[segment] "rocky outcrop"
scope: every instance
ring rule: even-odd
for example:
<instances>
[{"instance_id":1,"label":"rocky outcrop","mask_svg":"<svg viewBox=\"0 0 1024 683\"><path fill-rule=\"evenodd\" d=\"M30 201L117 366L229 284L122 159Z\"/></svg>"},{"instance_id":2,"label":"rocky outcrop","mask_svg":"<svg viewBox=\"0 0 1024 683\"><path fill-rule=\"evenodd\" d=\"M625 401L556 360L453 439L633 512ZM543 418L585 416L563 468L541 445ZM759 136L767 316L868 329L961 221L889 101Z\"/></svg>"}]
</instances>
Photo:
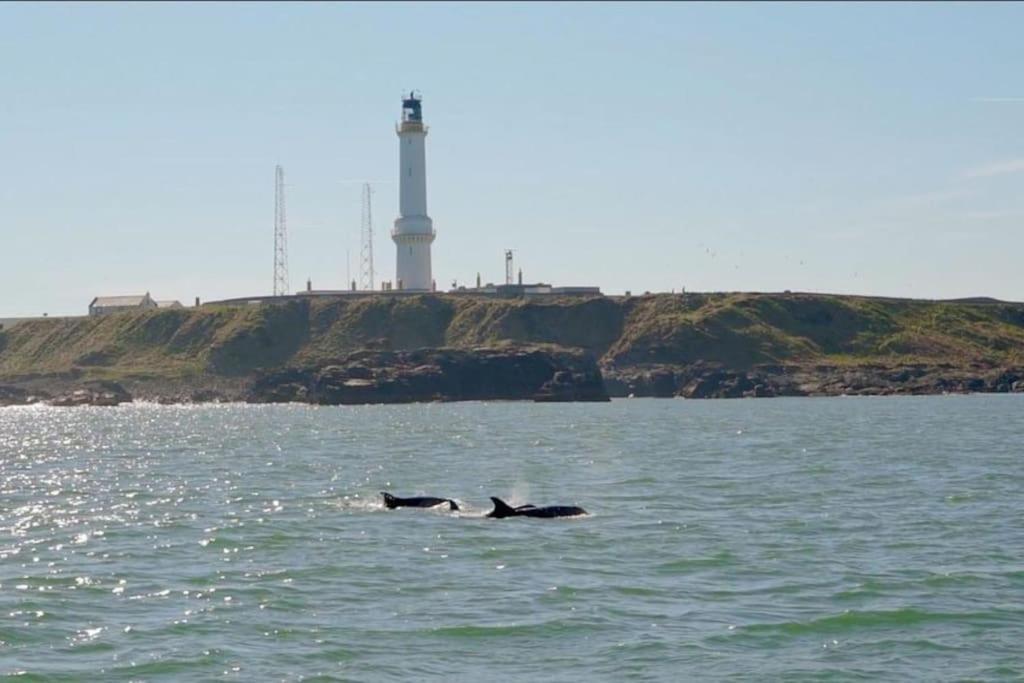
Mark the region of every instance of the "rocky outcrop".
<instances>
[{"instance_id":1,"label":"rocky outcrop","mask_svg":"<svg viewBox=\"0 0 1024 683\"><path fill-rule=\"evenodd\" d=\"M165 405L216 403L225 403L240 400L239 397L213 389L200 388L193 390L166 390L151 392L137 398L143 401L149 401Z\"/></svg>"},{"instance_id":2,"label":"rocky outcrop","mask_svg":"<svg viewBox=\"0 0 1024 683\"><path fill-rule=\"evenodd\" d=\"M81 386L62 393L48 401L49 405L59 407L98 406L109 407L132 401L132 397L119 383L108 381L98 380L96 381L88 382Z\"/></svg>"},{"instance_id":3,"label":"rocky outcrop","mask_svg":"<svg viewBox=\"0 0 1024 683\"><path fill-rule=\"evenodd\" d=\"M14 386L0 385L0 406L27 405L39 402L48 397L44 394L34 393L30 392L23 388Z\"/></svg>"},{"instance_id":4,"label":"rocky outcrop","mask_svg":"<svg viewBox=\"0 0 1024 683\"><path fill-rule=\"evenodd\" d=\"M361 351L329 364L282 370L261 375L251 385L245 400L256 403L299 402L329 405L479 400L606 401L608 397L596 362L587 354L537 349L480 348L471 350L429 349L402 352L388 351Z\"/></svg>"},{"instance_id":5,"label":"rocky outcrop","mask_svg":"<svg viewBox=\"0 0 1024 683\"><path fill-rule=\"evenodd\" d=\"M696 363L683 366L617 369L605 368L606 383L612 396L641 396L652 397L679 396L687 398L727 398L793 396L886 395L920 395L950 393L997 393L1024 392L1024 369L991 368L983 366L962 368L948 364L866 365L852 367L820 364L807 366L799 365L759 365L746 370L732 369L719 364Z\"/></svg>"},{"instance_id":6,"label":"rocky outcrop","mask_svg":"<svg viewBox=\"0 0 1024 683\"><path fill-rule=\"evenodd\" d=\"M595 367L592 369L588 368L580 372L575 372L568 370L558 370L551 379L544 383L534 395L533 400L539 402L586 402L609 401L610 399L604 387L603 380L599 370Z\"/></svg>"}]
</instances>

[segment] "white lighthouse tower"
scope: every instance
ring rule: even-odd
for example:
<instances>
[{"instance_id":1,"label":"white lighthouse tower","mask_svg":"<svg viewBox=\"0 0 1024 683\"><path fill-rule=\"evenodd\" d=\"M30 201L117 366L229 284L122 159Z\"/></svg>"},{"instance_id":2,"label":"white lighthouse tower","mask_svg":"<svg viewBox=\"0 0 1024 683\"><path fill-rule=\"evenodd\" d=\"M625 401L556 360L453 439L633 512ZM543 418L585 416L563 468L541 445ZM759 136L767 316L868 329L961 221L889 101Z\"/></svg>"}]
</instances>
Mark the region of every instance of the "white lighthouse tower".
<instances>
[{"instance_id":1,"label":"white lighthouse tower","mask_svg":"<svg viewBox=\"0 0 1024 683\"><path fill-rule=\"evenodd\" d=\"M396 130L400 141L400 216L395 221L392 236L397 248L396 289L428 291L434 289L431 266L431 245L435 238L432 221L427 214L425 169L425 140L427 129L422 120L421 98L412 93L403 98L402 119Z\"/></svg>"}]
</instances>

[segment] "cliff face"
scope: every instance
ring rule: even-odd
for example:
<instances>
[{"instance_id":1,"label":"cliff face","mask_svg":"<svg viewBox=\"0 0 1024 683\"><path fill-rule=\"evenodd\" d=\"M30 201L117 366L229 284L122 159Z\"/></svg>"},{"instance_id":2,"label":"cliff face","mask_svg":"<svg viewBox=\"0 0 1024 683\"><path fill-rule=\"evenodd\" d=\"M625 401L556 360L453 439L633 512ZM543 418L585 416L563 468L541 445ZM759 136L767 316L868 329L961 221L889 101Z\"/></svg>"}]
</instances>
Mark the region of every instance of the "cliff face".
<instances>
[{"instance_id":1,"label":"cliff face","mask_svg":"<svg viewBox=\"0 0 1024 683\"><path fill-rule=\"evenodd\" d=\"M406 352L421 349L459 350L543 347L568 350L597 360L615 394L760 395L799 393L844 393L902 386L924 392L973 386L988 390L1013 390L1019 368L1024 367L1024 305L993 302L934 302L806 294L667 294L619 299L602 298L541 301L486 299L446 295L401 297L293 299L278 304L204 307L72 320L35 320L0 332L0 383L10 384L74 379L177 383L181 386L247 386L256 376L292 368L319 368L359 351ZM901 380L900 368L913 370Z\"/></svg>"}]
</instances>

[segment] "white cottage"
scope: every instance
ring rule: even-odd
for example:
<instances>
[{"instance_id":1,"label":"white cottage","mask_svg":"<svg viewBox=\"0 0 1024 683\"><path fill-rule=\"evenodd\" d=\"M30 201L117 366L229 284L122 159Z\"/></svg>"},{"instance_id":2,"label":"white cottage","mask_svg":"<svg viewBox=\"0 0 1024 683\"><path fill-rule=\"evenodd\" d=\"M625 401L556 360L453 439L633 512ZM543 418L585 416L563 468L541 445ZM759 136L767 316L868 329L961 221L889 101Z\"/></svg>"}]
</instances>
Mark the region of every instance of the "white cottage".
<instances>
[{"instance_id":1,"label":"white cottage","mask_svg":"<svg viewBox=\"0 0 1024 683\"><path fill-rule=\"evenodd\" d=\"M153 300L148 291L143 295L104 297L95 297L89 305L89 316L98 316L127 311L138 311L158 308L157 302Z\"/></svg>"}]
</instances>

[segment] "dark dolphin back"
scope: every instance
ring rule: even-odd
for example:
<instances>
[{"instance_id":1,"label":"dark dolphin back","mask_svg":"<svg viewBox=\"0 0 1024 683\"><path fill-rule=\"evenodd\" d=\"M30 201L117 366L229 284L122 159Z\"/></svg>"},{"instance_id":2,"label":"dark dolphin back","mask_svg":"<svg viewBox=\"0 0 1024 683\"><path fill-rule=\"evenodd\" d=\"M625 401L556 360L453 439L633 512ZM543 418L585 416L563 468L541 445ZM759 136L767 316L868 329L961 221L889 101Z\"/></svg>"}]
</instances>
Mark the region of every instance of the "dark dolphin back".
<instances>
[{"instance_id":1,"label":"dark dolphin back","mask_svg":"<svg viewBox=\"0 0 1024 683\"><path fill-rule=\"evenodd\" d=\"M513 516L540 518L568 517L588 514L583 508L572 506L557 506L537 507L533 505L524 505L513 508L499 498L491 497L495 507L486 517L498 518L515 517Z\"/></svg>"},{"instance_id":2,"label":"dark dolphin back","mask_svg":"<svg viewBox=\"0 0 1024 683\"><path fill-rule=\"evenodd\" d=\"M580 507L572 506L547 506L549 507L531 508L517 510L517 514L521 516L544 518L567 517L571 516L586 515L586 511Z\"/></svg>"},{"instance_id":3,"label":"dark dolphin back","mask_svg":"<svg viewBox=\"0 0 1024 683\"><path fill-rule=\"evenodd\" d=\"M387 508L392 509L400 507L420 507L427 508L447 503L450 510L455 511L460 509L455 501L447 498L427 497L418 497L402 498L394 496L387 492L382 491L381 493L384 498L384 503Z\"/></svg>"}]
</instances>

